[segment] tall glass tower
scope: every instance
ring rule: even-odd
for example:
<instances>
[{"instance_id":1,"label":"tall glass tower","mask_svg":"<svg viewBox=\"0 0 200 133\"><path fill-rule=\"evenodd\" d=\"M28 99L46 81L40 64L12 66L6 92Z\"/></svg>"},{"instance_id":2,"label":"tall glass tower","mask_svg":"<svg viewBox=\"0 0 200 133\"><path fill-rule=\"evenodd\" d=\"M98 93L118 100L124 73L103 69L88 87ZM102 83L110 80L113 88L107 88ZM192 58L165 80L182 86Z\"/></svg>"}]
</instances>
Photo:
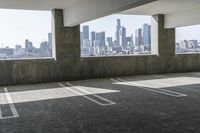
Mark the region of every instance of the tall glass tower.
<instances>
[{"instance_id":1,"label":"tall glass tower","mask_svg":"<svg viewBox=\"0 0 200 133\"><path fill-rule=\"evenodd\" d=\"M120 34L121 24L121 20L119 19L117 19L116 33L115 40L116 38L116 43L119 47L120 43Z\"/></svg>"}]
</instances>

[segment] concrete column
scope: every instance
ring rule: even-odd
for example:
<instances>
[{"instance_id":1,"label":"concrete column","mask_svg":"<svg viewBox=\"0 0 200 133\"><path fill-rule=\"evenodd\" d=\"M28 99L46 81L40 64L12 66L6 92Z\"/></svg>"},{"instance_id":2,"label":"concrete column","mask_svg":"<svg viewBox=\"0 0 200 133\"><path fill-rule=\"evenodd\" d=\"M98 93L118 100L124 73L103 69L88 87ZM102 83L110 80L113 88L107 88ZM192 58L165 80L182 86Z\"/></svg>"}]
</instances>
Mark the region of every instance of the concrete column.
<instances>
[{"instance_id":1,"label":"concrete column","mask_svg":"<svg viewBox=\"0 0 200 133\"><path fill-rule=\"evenodd\" d=\"M79 60L80 58L80 26L68 27L64 27L63 22L63 10L57 9L56 9L52 10L52 11L54 22L54 33L55 37L56 51L56 58L58 61L63 60L68 60L66 59L75 60L73 59Z\"/></svg>"},{"instance_id":2,"label":"concrete column","mask_svg":"<svg viewBox=\"0 0 200 133\"><path fill-rule=\"evenodd\" d=\"M175 54L175 29L173 28L169 29L165 29L164 26L164 15L159 14L159 15L152 16L157 19L158 23L158 50L159 56L164 57L174 56Z\"/></svg>"}]
</instances>

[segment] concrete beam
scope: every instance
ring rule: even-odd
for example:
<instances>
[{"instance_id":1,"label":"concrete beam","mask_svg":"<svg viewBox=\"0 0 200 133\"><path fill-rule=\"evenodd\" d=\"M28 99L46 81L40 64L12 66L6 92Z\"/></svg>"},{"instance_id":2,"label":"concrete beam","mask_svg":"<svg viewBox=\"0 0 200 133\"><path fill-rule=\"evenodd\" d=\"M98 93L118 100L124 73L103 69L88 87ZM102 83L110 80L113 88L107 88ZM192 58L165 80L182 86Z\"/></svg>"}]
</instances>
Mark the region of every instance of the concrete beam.
<instances>
[{"instance_id":1,"label":"concrete beam","mask_svg":"<svg viewBox=\"0 0 200 133\"><path fill-rule=\"evenodd\" d=\"M113 14L129 9L143 5L158 0L83 0L80 1L64 9L64 26L70 27L92 20L109 15Z\"/></svg>"},{"instance_id":2,"label":"concrete beam","mask_svg":"<svg viewBox=\"0 0 200 133\"><path fill-rule=\"evenodd\" d=\"M200 17L199 13L200 11L200 7L192 9L179 12L168 14L165 15L165 28L173 28L177 27L186 26L200 24Z\"/></svg>"}]
</instances>

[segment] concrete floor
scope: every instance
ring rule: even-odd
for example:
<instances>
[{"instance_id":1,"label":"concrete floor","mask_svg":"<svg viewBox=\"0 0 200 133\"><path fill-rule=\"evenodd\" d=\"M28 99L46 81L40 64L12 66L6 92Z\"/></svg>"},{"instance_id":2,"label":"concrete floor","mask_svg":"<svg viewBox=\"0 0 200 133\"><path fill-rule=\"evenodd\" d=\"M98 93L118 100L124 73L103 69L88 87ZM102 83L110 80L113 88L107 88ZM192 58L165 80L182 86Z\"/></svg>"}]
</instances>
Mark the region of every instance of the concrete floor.
<instances>
[{"instance_id":1,"label":"concrete floor","mask_svg":"<svg viewBox=\"0 0 200 133\"><path fill-rule=\"evenodd\" d=\"M106 79L89 80L70 82L41 84L33 85L11 86L0 87L0 133L200 133L200 73L185 73L181 74L155 75L144 76L126 77Z\"/></svg>"}]
</instances>

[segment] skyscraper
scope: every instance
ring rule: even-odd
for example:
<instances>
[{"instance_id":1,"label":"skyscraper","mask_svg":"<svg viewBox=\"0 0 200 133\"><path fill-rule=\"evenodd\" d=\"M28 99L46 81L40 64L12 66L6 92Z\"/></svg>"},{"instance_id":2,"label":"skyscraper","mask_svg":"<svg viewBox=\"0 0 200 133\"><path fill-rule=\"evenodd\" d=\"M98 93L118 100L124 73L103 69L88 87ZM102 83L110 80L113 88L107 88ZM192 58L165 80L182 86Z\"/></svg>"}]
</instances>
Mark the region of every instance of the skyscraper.
<instances>
[{"instance_id":1,"label":"skyscraper","mask_svg":"<svg viewBox=\"0 0 200 133\"><path fill-rule=\"evenodd\" d=\"M150 45L151 42L149 41L151 41L150 36L151 38L150 33L150 25L146 24L145 23L142 27L142 31L143 41L143 45L147 46Z\"/></svg>"},{"instance_id":2,"label":"skyscraper","mask_svg":"<svg viewBox=\"0 0 200 133\"><path fill-rule=\"evenodd\" d=\"M121 24L121 20L119 19L117 19L116 33L115 37L116 41L115 39L116 43L116 45L118 45L119 47L120 43L120 34Z\"/></svg>"},{"instance_id":3,"label":"skyscraper","mask_svg":"<svg viewBox=\"0 0 200 133\"><path fill-rule=\"evenodd\" d=\"M130 37L126 37L126 45L132 48L133 46L133 35Z\"/></svg>"},{"instance_id":4,"label":"skyscraper","mask_svg":"<svg viewBox=\"0 0 200 133\"><path fill-rule=\"evenodd\" d=\"M101 46L105 46L105 32L103 31L104 32L100 32L96 33L96 41L99 41L100 45Z\"/></svg>"},{"instance_id":5,"label":"skyscraper","mask_svg":"<svg viewBox=\"0 0 200 133\"><path fill-rule=\"evenodd\" d=\"M52 50L52 33L48 33L48 49L51 50Z\"/></svg>"},{"instance_id":6,"label":"skyscraper","mask_svg":"<svg viewBox=\"0 0 200 133\"><path fill-rule=\"evenodd\" d=\"M83 26L83 40L87 39L88 41L89 39L89 27L90 26L87 25Z\"/></svg>"},{"instance_id":7,"label":"skyscraper","mask_svg":"<svg viewBox=\"0 0 200 133\"><path fill-rule=\"evenodd\" d=\"M88 46L90 45L90 40L89 40L89 26L88 25L83 26L83 32L82 32L82 37L81 37L82 40L81 40L82 41L82 48L85 48L86 47L87 48L86 51L89 51ZM86 46L87 46L87 47Z\"/></svg>"},{"instance_id":8,"label":"skyscraper","mask_svg":"<svg viewBox=\"0 0 200 133\"><path fill-rule=\"evenodd\" d=\"M126 28L122 26L120 29L120 33L119 42L120 46L126 47Z\"/></svg>"},{"instance_id":9,"label":"skyscraper","mask_svg":"<svg viewBox=\"0 0 200 133\"><path fill-rule=\"evenodd\" d=\"M100 40L101 46L105 46L105 32L104 31L100 33L101 35L101 36Z\"/></svg>"},{"instance_id":10,"label":"skyscraper","mask_svg":"<svg viewBox=\"0 0 200 133\"><path fill-rule=\"evenodd\" d=\"M94 46L94 42L96 38L96 34L93 30L93 32L91 32L91 42L92 46Z\"/></svg>"},{"instance_id":11,"label":"skyscraper","mask_svg":"<svg viewBox=\"0 0 200 133\"><path fill-rule=\"evenodd\" d=\"M47 51L49 49L48 44L48 42L46 41L42 42L40 44L40 50L45 51Z\"/></svg>"},{"instance_id":12,"label":"skyscraper","mask_svg":"<svg viewBox=\"0 0 200 133\"><path fill-rule=\"evenodd\" d=\"M100 43L101 33L97 32L96 35L95 39L98 43L95 44L99 44L100 47Z\"/></svg>"},{"instance_id":13,"label":"skyscraper","mask_svg":"<svg viewBox=\"0 0 200 133\"><path fill-rule=\"evenodd\" d=\"M27 39L25 41L25 48L26 52L32 52L33 50L33 46L32 42Z\"/></svg>"},{"instance_id":14,"label":"skyscraper","mask_svg":"<svg viewBox=\"0 0 200 133\"><path fill-rule=\"evenodd\" d=\"M113 45L113 41L112 37L107 37L107 43L108 47L112 47Z\"/></svg>"},{"instance_id":15,"label":"skyscraper","mask_svg":"<svg viewBox=\"0 0 200 133\"><path fill-rule=\"evenodd\" d=\"M135 32L135 46L141 46L142 44L142 29L140 28L141 29L137 29Z\"/></svg>"}]
</instances>

